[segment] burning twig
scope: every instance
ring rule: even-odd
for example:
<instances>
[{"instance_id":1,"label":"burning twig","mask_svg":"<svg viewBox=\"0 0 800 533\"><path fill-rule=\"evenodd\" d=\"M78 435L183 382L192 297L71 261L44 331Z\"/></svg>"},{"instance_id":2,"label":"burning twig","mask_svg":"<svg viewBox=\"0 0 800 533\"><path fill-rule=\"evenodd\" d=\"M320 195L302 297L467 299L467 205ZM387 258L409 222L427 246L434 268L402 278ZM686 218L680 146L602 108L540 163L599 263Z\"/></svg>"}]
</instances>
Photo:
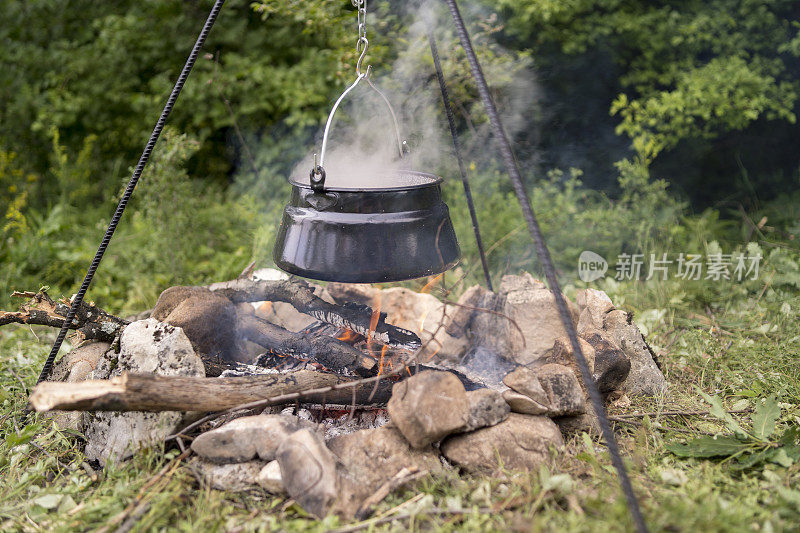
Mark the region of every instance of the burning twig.
<instances>
[{"instance_id":1,"label":"burning twig","mask_svg":"<svg viewBox=\"0 0 800 533\"><path fill-rule=\"evenodd\" d=\"M338 306L327 302L315 295L310 287L303 282L286 280L270 281L257 281L238 279L230 281L211 284L208 289L227 298L234 303L266 301L282 301L290 304L300 312L337 327L344 327L366 337L370 337L378 342L397 348L413 350L420 346L420 339L412 332L386 323L384 314L379 314L374 328L370 327L374 314L371 309L365 306Z\"/></svg>"}]
</instances>

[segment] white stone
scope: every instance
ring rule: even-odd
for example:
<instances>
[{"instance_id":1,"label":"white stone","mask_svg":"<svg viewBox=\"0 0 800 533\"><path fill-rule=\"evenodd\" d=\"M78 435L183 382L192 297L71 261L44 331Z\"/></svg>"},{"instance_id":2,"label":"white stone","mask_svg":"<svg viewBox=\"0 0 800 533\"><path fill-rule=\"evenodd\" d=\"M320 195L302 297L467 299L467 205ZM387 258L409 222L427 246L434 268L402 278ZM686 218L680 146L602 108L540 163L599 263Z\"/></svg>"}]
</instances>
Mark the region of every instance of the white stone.
<instances>
[{"instance_id":1,"label":"white stone","mask_svg":"<svg viewBox=\"0 0 800 533\"><path fill-rule=\"evenodd\" d=\"M150 373L167 376L186 376L205 377L203 362L195 353L190 342L181 329L150 319L130 323L124 330L120 342L120 352L114 369L104 378L120 376L125 371L133 373ZM139 449L147 446L158 445L168 436L184 426L186 413L176 412L149 413L133 412L100 412L87 415L86 431L87 443L85 453L88 459L97 460L104 466L109 460L120 461L128 458Z\"/></svg>"}]
</instances>

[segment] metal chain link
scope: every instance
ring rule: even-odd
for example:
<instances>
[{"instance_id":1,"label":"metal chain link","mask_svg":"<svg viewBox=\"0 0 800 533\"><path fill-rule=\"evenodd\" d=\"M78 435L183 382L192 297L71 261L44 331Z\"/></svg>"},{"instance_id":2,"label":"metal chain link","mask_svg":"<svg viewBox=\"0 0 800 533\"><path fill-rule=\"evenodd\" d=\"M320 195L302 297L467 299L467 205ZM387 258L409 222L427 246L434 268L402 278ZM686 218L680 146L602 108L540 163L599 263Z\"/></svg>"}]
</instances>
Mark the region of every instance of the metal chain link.
<instances>
[{"instance_id":1,"label":"metal chain link","mask_svg":"<svg viewBox=\"0 0 800 533\"><path fill-rule=\"evenodd\" d=\"M366 14L367 10L367 0L351 0L352 5L357 8L358 35L358 39L356 43L356 51L360 54L362 50L362 46L369 44L366 36L367 32Z\"/></svg>"}]
</instances>

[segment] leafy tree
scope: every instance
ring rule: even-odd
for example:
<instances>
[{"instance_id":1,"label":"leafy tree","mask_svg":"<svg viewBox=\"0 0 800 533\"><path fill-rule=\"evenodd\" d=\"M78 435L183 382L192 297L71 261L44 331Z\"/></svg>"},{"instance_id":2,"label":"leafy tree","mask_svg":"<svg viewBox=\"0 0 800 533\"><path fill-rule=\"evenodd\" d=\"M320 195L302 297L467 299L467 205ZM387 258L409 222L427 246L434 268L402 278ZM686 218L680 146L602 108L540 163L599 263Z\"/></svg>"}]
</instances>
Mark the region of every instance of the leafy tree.
<instances>
[{"instance_id":1,"label":"leafy tree","mask_svg":"<svg viewBox=\"0 0 800 533\"><path fill-rule=\"evenodd\" d=\"M105 191L116 184L117 175L138 155L212 2L171 0L124 0L116 2L33 0L29 2L3 2L0 11L0 40L3 44L0 74L0 145L11 151L25 154L32 171L45 172L52 131L59 130L62 142L71 149L78 149L88 135L96 135L97 189ZM170 125L192 133L204 145L196 156L203 160L196 165L221 179L236 158L219 149L236 119L246 131L267 127L281 120L297 127L319 123L327 102L355 61L349 28L352 6L337 1L295 2L280 9L265 2L254 10L247 0L227 1L193 72L170 119Z\"/></svg>"},{"instance_id":2,"label":"leafy tree","mask_svg":"<svg viewBox=\"0 0 800 533\"><path fill-rule=\"evenodd\" d=\"M648 165L661 155L670 158L667 152L682 148L680 160L665 168L677 172L683 163L684 170L693 150L686 143L700 143L710 150L726 150L736 132L745 137L747 130L768 133L771 142L785 142L784 151L795 136L800 84L798 73L800 12L797 3L784 0L684 0L675 2L628 0L599 1L595 0L500 0L496 3L508 24L507 35L514 42L530 48L543 71L562 72L549 80L558 90L565 80L563 64L590 57L608 71L598 78L590 77L597 72L587 65L584 79L575 74L567 81L579 85L570 104L581 108L580 91L592 98L596 84L607 84L605 107L617 118L616 133L628 136L639 159ZM785 163L793 180L800 160L796 156L771 162L750 158L767 167L756 170L768 172ZM706 154L706 173L724 168L731 178L728 166ZM740 144L736 148L744 153L747 147ZM733 160L736 154L728 152L726 156Z\"/></svg>"}]
</instances>

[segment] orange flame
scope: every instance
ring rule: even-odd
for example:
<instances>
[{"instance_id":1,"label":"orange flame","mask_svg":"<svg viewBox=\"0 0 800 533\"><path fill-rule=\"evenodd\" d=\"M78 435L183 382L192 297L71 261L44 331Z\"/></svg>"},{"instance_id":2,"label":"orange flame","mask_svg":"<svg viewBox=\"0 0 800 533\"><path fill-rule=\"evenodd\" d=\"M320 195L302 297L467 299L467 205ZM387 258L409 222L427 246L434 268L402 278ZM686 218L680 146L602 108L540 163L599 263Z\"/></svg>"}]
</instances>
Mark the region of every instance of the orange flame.
<instances>
[{"instance_id":1,"label":"orange flame","mask_svg":"<svg viewBox=\"0 0 800 533\"><path fill-rule=\"evenodd\" d=\"M420 293L427 293L443 275L443 273L442 273L430 279L426 284L420 291Z\"/></svg>"},{"instance_id":2,"label":"orange flame","mask_svg":"<svg viewBox=\"0 0 800 533\"><path fill-rule=\"evenodd\" d=\"M273 305L273 303L269 301L265 301L260 304L258 308L258 312L264 314L268 314L272 311Z\"/></svg>"},{"instance_id":3,"label":"orange flame","mask_svg":"<svg viewBox=\"0 0 800 533\"><path fill-rule=\"evenodd\" d=\"M360 338L359 334L349 329L345 328L343 332L339 334L336 338L341 341L349 343L353 343Z\"/></svg>"},{"instance_id":4,"label":"orange flame","mask_svg":"<svg viewBox=\"0 0 800 533\"><path fill-rule=\"evenodd\" d=\"M429 310L426 309L423 313L420 319L419 324L419 332L421 335L424 330L424 324L428 314Z\"/></svg>"},{"instance_id":5,"label":"orange flame","mask_svg":"<svg viewBox=\"0 0 800 533\"><path fill-rule=\"evenodd\" d=\"M381 304L381 292L377 290L376 303L373 309L368 332L367 341L367 345L369 349L371 349L372 339L372 334L376 329L380 318Z\"/></svg>"},{"instance_id":6,"label":"orange flame","mask_svg":"<svg viewBox=\"0 0 800 533\"><path fill-rule=\"evenodd\" d=\"M383 373L384 361L384 357L388 348L385 344L381 350L380 356L379 365L378 375L381 375Z\"/></svg>"},{"instance_id":7,"label":"orange flame","mask_svg":"<svg viewBox=\"0 0 800 533\"><path fill-rule=\"evenodd\" d=\"M431 354L427 356L427 360L429 361L440 351L442 346L440 342L439 345Z\"/></svg>"}]
</instances>

